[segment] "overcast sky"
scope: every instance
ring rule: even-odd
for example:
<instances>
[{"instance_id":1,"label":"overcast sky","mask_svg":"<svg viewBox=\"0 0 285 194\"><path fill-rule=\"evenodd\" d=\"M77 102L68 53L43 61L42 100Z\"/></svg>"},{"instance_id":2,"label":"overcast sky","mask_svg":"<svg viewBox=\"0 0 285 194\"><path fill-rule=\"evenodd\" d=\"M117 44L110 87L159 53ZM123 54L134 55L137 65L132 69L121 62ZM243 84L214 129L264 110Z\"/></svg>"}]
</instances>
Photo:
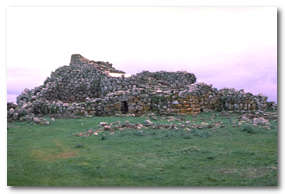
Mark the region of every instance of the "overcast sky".
<instances>
[{"instance_id":1,"label":"overcast sky","mask_svg":"<svg viewBox=\"0 0 285 194\"><path fill-rule=\"evenodd\" d=\"M23 7L12 7L8 9L7 18L7 101L15 101L15 97L25 88L32 88L39 85L58 67L69 64L71 54L78 53L91 60L110 61L116 68L131 74L137 73L143 70L156 71L162 70L171 71L185 70L194 73L200 82L206 82L218 88L227 87L241 89L256 94L261 93L268 96L270 100L277 101L277 12L276 8L252 7L245 8L215 7L101 7L35 7L31 8Z\"/></svg>"}]
</instances>

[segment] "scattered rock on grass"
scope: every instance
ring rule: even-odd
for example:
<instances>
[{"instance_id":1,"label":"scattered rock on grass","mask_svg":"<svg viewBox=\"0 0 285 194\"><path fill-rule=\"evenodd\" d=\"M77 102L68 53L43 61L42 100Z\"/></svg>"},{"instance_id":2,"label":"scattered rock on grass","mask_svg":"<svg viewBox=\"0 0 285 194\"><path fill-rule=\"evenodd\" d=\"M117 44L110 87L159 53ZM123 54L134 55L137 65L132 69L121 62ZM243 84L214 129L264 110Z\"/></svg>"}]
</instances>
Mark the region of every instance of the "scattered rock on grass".
<instances>
[{"instance_id":1,"label":"scattered rock on grass","mask_svg":"<svg viewBox=\"0 0 285 194\"><path fill-rule=\"evenodd\" d=\"M36 124L40 124L41 121L40 118L36 117L34 117L33 120Z\"/></svg>"},{"instance_id":2,"label":"scattered rock on grass","mask_svg":"<svg viewBox=\"0 0 285 194\"><path fill-rule=\"evenodd\" d=\"M148 127L154 125L152 124L154 123L149 120L145 120L144 123L144 125Z\"/></svg>"},{"instance_id":3,"label":"scattered rock on grass","mask_svg":"<svg viewBox=\"0 0 285 194\"><path fill-rule=\"evenodd\" d=\"M105 125L104 128L104 130L109 131L111 128L111 126L109 125Z\"/></svg>"},{"instance_id":4,"label":"scattered rock on grass","mask_svg":"<svg viewBox=\"0 0 285 194\"><path fill-rule=\"evenodd\" d=\"M43 118L35 117L34 116L33 121L34 123L44 125L48 125L51 123L49 121Z\"/></svg>"},{"instance_id":5,"label":"scattered rock on grass","mask_svg":"<svg viewBox=\"0 0 285 194\"><path fill-rule=\"evenodd\" d=\"M98 123L103 127L109 123L103 122Z\"/></svg>"},{"instance_id":6,"label":"scattered rock on grass","mask_svg":"<svg viewBox=\"0 0 285 194\"><path fill-rule=\"evenodd\" d=\"M269 121L263 118L264 117L260 117L258 118L254 118L253 120L253 124L256 125L263 125L261 126L269 125Z\"/></svg>"},{"instance_id":7,"label":"scattered rock on grass","mask_svg":"<svg viewBox=\"0 0 285 194\"><path fill-rule=\"evenodd\" d=\"M139 124L136 125L137 130L138 129L142 129L144 126L143 125L139 123Z\"/></svg>"},{"instance_id":8,"label":"scattered rock on grass","mask_svg":"<svg viewBox=\"0 0 285 194\"><path fill-rule=\"evenodd\" d=\"M48 120L42 119L40 123L42 125L49 125L50 123Z\"/></svg>"},{"instance_id":9,"label":"scattered rock on grass","mask_svg":"<svg viewBox=\"0 0 285 194\"><path fill-rule=\"evenodd\" d=\"M209 124L205 122L201 122L201 126L202 128L206 128L210 125Z\"/></svg>"}]
</instances>

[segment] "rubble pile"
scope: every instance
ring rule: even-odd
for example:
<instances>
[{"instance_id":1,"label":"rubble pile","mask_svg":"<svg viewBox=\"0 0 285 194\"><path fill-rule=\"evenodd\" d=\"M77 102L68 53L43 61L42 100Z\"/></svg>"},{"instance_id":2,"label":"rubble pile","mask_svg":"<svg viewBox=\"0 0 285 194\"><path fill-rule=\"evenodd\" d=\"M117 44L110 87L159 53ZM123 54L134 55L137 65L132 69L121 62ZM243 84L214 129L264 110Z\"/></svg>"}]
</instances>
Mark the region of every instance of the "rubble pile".
<instances>
[{"instance_id":1,"label":"rubble pile","mask_svg":"<svg viewBox=\"0 0 285 194\"><path fill-rule=\"evenodd\" d=\"M131 114L138 116L149 112L153 112L161 115L178 114L197 114L203 111L238 111L236 112L263 110L270 108L273 110L277 108L276 104L267 101L267 98L261 95L256 96L250 93L246 93L242 90L228 89L223 89L219 90L205 83L196 83L196 78L194 74L186 72L167 72L163 71L155 72L144 71L129 77L125 77L125 72L115 69L111 63L99 61L91 61L77 54L71 56L70 65L61 67L57 69L44 81L43 85L34 88L30 90L26 88L17 98L17 104L7 103L7 116L8 120L33 120L33 118L48 115L55 117L99 116L106 115ZM112 76L112 73L116 73L116 76Z\"/></svg>"},{"instance_id":2,"label":"rubble pile","mask_svg":"<svg viewBox=\"0 0 285 194\"><path fill-rule=\"evenodd\" d=\"M190 132L192 131L204 129L213 129L222 128L225 126L224 125L221 121L213 123L208 123L204 122L198 123L192 123L189 121L183 121L179 120L180 122L171 122L167 124L155 123L150 120L146 120L140 123L132 123L127 120L123 122L118 121L109 123L105 122L100 122L99 125L94 128L90 128L81 132L73 134L76 136L80 137L97 136L106 131L111 132L111 134L113 134L118 131L131 130L135 130L139 132L144 132L141 130L150 129L159 129L182 130ZM172 118L174 119L171 121L177 121L177 120L173 120L176 118Z\"/></svg>"}]
</instances>

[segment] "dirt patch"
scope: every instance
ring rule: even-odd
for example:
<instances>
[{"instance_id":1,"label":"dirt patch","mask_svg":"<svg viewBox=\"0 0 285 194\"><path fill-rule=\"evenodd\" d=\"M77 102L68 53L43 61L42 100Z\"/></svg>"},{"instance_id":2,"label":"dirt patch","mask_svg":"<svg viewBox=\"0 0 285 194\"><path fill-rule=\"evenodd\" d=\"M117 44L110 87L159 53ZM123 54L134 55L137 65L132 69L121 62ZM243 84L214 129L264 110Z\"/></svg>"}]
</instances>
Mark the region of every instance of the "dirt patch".
<instances>
[{"instance_id":1,"label":"dirt patch","mask_svg":"<svg viewBox=\"0 0 285 194\"><path fill-rule=\"evenodd\" d=\"M75 152L65 152L63 153L58 154L57 153L56 158L64 158L65 159L74 157L78 154Z\"/></svg>"},{"instance_id":2,"label":"dirt patch","mask_svg":"<svg viewBox=\"0 0 285 194\"><path fill-rule=\"evenodd\" d=\"M272 167L261 167L259 168L253 168L237 169L233 168L232 170L231 168L225 169L220 169L219 172L223 174L235 174L243 177L250 178L257 178L262 177L266 175L271 171L275 169Z\"/></svg>"},{"instance_id":3,"label":"dirt patch","mask_svg":"<svg viewBox=\"0 0 285 194\"><path fill-rule=\"evenodd\" d=\"M34 158L38 160L50 161L54 161L60 159L66 159L76 157L78 151L74 151L69 149L70 148L65 148L63 144L59 141L57 140L55 140L53 141L56 146L56 149L44 149L38 150L40 149L32 150L31 155Z\"/></svg>"},{"instance_id":4,"label":"dirt patch","mask_svg":"<svg viewBox=\"0 0 285 194\"><path fill-rule=\"evenodd\" d=\"M66 159L70 158L75 157L77 156L77 152L71 151L66 152L62 152L55 154L51 153L51 150L34 150L31 152L31 156L37 160L51 161L55 161L59 159Z\"/></svg>"},{"instance_id":5,"label":"dirt patch","mask_svg":"<svg viewBox=\"0 0 285 194\"><path fill-rule=\"evenodd\" d=\"M268 168L264 167L266 168L252 168L242 169L240 173L241 176L248 178L257 178L262 177L268 174L273 169Z\"/></svg>"},{"instance_id":6,"label":"dirt patch","mask_svg":"<svg viewBox=\"0 0 285 194\"><path fill-rule=\"evenodd\" d=\"M64 151L66 151L67 150L59 140L53 140L54 144L56 145L57 149Z\"/></svg>"},{"instance_id":7,"label":"dirt patch","mask_svg":"<svg viewBox=\"0 0 285 194\"><path fill-rule=\"evenodd\" d=\"M220 171L219 172L223 174L237 174L238 173L238 169L233 169L227 168L229 169L220 169Z\"/></svg>"}]
</instances>

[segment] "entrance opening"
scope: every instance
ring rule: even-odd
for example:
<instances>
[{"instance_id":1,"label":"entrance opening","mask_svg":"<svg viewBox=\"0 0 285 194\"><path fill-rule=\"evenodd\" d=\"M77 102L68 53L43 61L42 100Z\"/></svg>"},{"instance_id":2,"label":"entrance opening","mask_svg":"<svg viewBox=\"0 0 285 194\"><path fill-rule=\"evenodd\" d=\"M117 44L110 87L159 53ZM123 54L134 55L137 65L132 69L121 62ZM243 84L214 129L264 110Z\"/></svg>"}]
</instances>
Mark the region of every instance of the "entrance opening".
<instances>
[{"instance_id":1,"label":"entrance opening","mask_svg":"<svg viewBox=\"0 0 285 194\"><path fill-rule=\"evenodd\" d=\"M128 103L126 101L122 101L121 104L121 110L122 114L124 114L128 113Z\"/></svg>"}]
</instances>

